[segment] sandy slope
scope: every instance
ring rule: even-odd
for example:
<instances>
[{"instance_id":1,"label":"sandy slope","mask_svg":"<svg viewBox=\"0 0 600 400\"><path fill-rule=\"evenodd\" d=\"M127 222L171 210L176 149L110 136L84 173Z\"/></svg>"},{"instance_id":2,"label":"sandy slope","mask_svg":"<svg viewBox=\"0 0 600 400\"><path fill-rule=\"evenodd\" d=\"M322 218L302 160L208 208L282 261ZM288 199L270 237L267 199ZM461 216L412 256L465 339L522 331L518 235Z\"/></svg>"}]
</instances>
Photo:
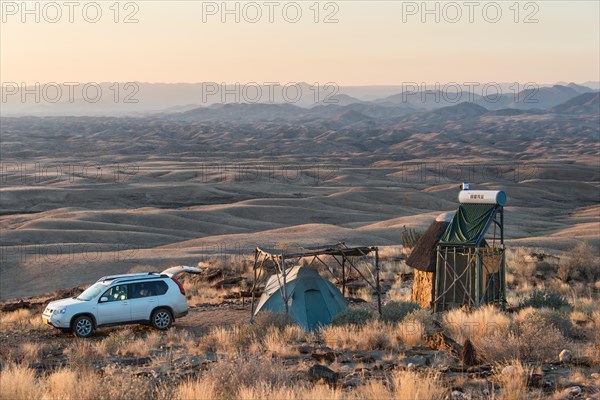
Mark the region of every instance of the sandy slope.
<instances>
[{"instance_id":1,"label":"sandy slope","mask_svg":"<svg viewBox=\"0 0 600 400\"><path fill-rule=\"evenodd\" d=\"M346 164L317 182L304 172L289 178L256 174L245 180L225 168L220 171L204 168L200 181L192 163L182 165L176 162L150 160L147 164L136 160L138 172L129 180L106 182L84 177L73 179L56 178L47 182L4 185L1 191L3 215L1 219L2 262L0 288L1 298L30 295L92 281L103 274L123 272L143 264L154 270L170 265L183 263L194 264L211 255L231 254L241 258L249 257L256 246L266 247L323 245L342 241L354 245L399 245L403 226L424 229L438 213L456 208L457 182L429 171L423 176L407 170L406 166L384 161L371 168ZM509 245L537 246L556 251L563 250L583 239L599 245L598 175L594 165L570 162L543 163L521 180L516 180L510 170L493 183L474 182L481 188L502 188L508 193L509 201L506 211L506 236ZM227 178L215 181L205 178L216 174ZM445 162L438 159L429 164Z\"/></svg>"}]
</instances>

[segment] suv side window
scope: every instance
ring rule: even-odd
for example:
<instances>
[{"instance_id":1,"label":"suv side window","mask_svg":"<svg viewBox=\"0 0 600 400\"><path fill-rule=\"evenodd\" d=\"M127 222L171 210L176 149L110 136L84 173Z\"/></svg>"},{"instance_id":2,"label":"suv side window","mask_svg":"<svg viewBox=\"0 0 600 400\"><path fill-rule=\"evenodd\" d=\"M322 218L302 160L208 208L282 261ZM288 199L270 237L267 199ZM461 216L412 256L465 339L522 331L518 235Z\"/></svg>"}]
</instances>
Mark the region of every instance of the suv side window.
<instances>
[{"instance_id":1,"label":"suv side window","mask_svg":"<svg viewBox=\"0 0 600 400\"><path fill-rule=\"evenodd\" d=\"M107 290L101 297L106 297L108 298L108 302L119 301L128 299L128 290L127 285L116 285Z\"/></svg>"},{"instance_id":2,"label":"suv side window","mask_svg":"<svg viewBox=\"0 0 600 400\"><path fill-rule=\"evenodd\" d=\"M130 285L131 289L131 299L148 297L156 295L156 289L154 283L156 282L141 282L139 283L134 283Z\"/></svg>"},{"instance_id":3,"label":"suv side window","mask_svg":"<svg viewBox=\"0 0 600 400\"><path fill-rule=\"evenodd\" d=\"M159 281L154 282L156 286L156 295L161 295L165 294L168 290L168 286L167 283L161 280Z\"/></svg>"},{"instance_id":4,"label":"suv side window","mask_svg":"<svg viewBox=\"0 0 600 400\"><path fill-rule=\"evenodd\" d=\"M153 296L162 295L166 293L168 289L168 285L163 281L152 281L148 282L142 282L130 284L130 297L131 299L148 297Z\"/></svg>"}]
</instances>

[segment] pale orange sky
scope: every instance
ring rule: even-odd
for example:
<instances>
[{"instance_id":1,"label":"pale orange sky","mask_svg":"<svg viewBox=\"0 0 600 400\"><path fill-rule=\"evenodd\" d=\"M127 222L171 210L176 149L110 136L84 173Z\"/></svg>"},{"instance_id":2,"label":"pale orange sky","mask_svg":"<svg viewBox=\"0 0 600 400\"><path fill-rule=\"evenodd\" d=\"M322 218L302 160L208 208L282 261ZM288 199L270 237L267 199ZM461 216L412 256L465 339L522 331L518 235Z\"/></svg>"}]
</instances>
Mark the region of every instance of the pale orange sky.
<instances>
[{"instance_id":1,"label":"pale orange sky","mask_svg":"<svg viewBox=\"0 0 600 400\"><path fill-rule=\"evenodd\" d=\"M73 13L74 23L69 23L67 7L61 7L62 17L57 23L48 23L43 13L44 2L39 3L40 23L34 21L35 14L22 16L19 2L3 2L0 41L0 81L5 82L98 82L103 81L188 82L335 82L341 85L381 85L408 82L521 82L552 83L558 81L600 81L600 3L596 1L539 1L519 4L519 22L514 22L515 10L509 8L514 2L497 2L503 14L497 23L486 22L482 9L488 2L480 2L473 14L474 22L468 22L468 8L458 1L463 17L456 23L448 22L455 17L455 9L441 10L445 3L440 2L439 23L429 14L425 23L421 22L421 8L413 15L402 15L421 7L421 2L345 1L319 3L319 23L314 23L313 1L299 3L302 14L298 23L285 22L282 7L289 2L280 2L274 10L274 23L268 23L268 8L258 1L263 18L255 24L244 21L243 7L248 3L239 2L241 22L236 23L232 14L225 23L221 22L221 10L203 20L203 9L213 4L221 8L221 2L193 2L139 1L125 9L126 2L120 3L119 23L114 23L113 1L98 2L103 15L97 23L85 22L82 14L83 0ZM321 20L332 11L340 22L327 24ZM128 24L121 22L132 11L140 22ZM524 23L525 16L534 12L538 23ZM495 9L489 5L487 18L495 18ZM46 18L55 18L54 10L48 7ZM294 8L289 5L287 17L294 18ZM246 8L248 18L254 18L254 9ZM93 8L88 8L89 16L94 17ZM435 7L436 2L429 2L428 7ZM236 2L228 2L232 9Z\"/></svg>"}]
</instances>

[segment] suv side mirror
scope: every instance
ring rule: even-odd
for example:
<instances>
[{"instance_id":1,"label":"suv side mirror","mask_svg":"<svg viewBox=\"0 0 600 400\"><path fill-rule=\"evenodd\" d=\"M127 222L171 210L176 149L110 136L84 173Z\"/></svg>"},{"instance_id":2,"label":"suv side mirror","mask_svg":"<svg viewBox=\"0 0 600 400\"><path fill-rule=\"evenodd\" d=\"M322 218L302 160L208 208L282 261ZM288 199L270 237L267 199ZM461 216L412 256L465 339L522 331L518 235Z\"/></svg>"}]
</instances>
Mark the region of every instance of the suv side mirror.
<instances>
[{"instance_id":1,"label":"suv side mirror","mask_svg":"<svg viewBox=\"0 0 600 400\"><path fill-rule=\"evenodd\" d=\"M99 303L108 302L108 297L101 297L99 301Z\"/></svg>"}]
</instances>

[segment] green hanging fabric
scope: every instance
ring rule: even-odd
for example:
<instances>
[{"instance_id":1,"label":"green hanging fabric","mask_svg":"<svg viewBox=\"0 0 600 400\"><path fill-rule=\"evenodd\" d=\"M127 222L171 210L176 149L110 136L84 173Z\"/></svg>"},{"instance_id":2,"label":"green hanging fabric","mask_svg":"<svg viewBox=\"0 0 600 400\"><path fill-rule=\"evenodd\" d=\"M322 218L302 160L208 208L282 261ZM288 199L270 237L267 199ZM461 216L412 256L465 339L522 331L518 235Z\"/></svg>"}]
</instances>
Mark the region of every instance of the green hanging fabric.
<instances>
[{"instance_id":1,"label":"green hanging fabric","mask_svg":"<svg viewBox=\"0 0 600 400\"><path fill-rule=\"evenodd\" d=\"M440 239L440 244L457 245L477 245L483 237L497 210L498 206L493 204L461 204L453 219Z\"/></svg>"}]
</instances>

